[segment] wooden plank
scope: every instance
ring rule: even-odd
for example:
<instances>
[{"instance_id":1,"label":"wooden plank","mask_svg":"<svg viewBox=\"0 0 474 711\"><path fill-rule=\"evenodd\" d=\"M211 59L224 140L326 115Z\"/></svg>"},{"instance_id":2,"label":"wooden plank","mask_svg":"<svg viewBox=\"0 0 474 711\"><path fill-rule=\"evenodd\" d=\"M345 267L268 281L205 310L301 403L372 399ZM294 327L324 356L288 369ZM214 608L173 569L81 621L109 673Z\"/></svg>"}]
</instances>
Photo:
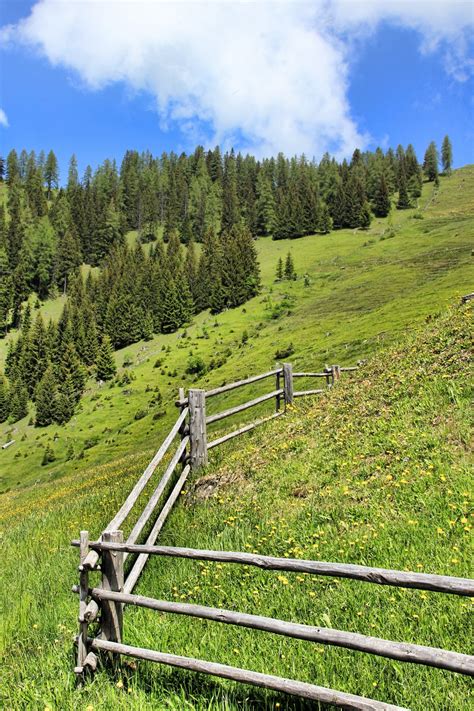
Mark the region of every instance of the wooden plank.
<instances>
[{"instance_id":1,"label":"wooden plank","mask_svg":"<svg viewBox=\"0 0 474 711\"><path fill-rule=\"evenodd\" d=\"M152 515L160 498L164 491L176 468L179 463L189 441L189 437L185 437L181 442L176 451L156 489L155 489L127 539L127 543L135 543ZM127 553L124 557L124 563L128 555Z\"/></svg>"},{"instance_id":2,"label":"wooden plank","mask_svg":"<svg viewBox=\"0 0 474 711\"><path fill-rule=\"evenodd\" d=\"M283 415L284 413L283 411L279 411L274 414L265 418L260 419L228 434L225 435L207 444L208 450L220 445L231 439L235 437L251 430L258 426Z\"/></svg>"},{"instance_id":3,"label":"wooden plank","mask_svg":"<svg viewBox=\"0 0 474 711\"><path fill-rule=\"evenodd\" d=\"M89 546L99 550L120 550L137 553L143 553L180 558L249 565L263 569L304 573L340 578L354 579L375 584L442 592L464 596L474 596L474 579L371 567L361 565L299 559L281 558L250 553L196 549L177 547L145 545L113 545L98 541L89 543Z\"/></svg>"},{"instance_id":4,"label":"wooden plank","mask_svg":"<svg viewBox=\"0 0 474 711\"><path fill-rule=\"evenodd\" d=\"M474 293L469 293L471 294L464 295L461 300L463 302L461 303L466 303L471 300L474 299Z\"/></svg>"},{"instance_id":5,"label":"wooden plank","mask_svg":"<svg viewBox=\"0 0 474 711\"><path fill-rule=\"evenodd\" d=\"M91 592L92 597L102 600L112 600L161 612L184 615L276 634L312 642L346 648L400 661L425 665L474 677L474 656L417 644L395 642L361 634L285 621L273 618L192 604L160 600L143 596L105 591L100 588L94 588Z\"/></svg>"},{"instance_id":6,"label":"wooden plank","mask_svg":"<svg viewBox=\"0 0 474 711\"><path fill-rule=\"evenodd\" d=\"M217 414L206 417L206 423L209 424L226 418L264 402L274 398L284 392L282 388L278 390L275 390L269 393L247 402Z\"/></svg>"},{"instance_id":7,"label":"wooden plank","mask_svg":"<svg viewBox=\"0 0 474 711\"><path fill-rule=\"evenodd\" d=\"M351 367L340 367L340 371L343 372L350 372L359 370L359 366L353 366Z\"/></svg>"},{"instance_id":8,"label":"wooden plank","mask_svg":"<svg viewBox=\"0 0 474 711\"><path fill-rule=\"evenodd\" d=\"M208 463L207 455L206 400L205 391L201 389L191 389L189 392L189 406L190 420L189 424L190 446L191 469L195 471Z\"/></svg>"},{"instance_id":9,"label":"wooden plank","mask_svg":"<svg viewBox=\"0 0 474 711\"><path fill-rule=\"evenodd\" d=\"M259 375L253 376L243 380L234 382L223 386L206 391L206 398L212 397L219 394L230 391L237 388L253 383L278 374L282 372L282 368L279 368Z\"/></svg>"},{"instance_id":10,"label":"wooden plank","mask_svg":"<svg viewBox=\"0 0 474 711\"><path fill-rule=\"evenodd\" d=\"M251 671L217 663L164 653L123 644L109 642L99 639L95 639L90 642L93 649L113 652L188 670L203 673L292 695L311 700L339 706L343 708L359 711L408 711L401 707L330 689L306 683Z\"/></svg>"},{"instance_id":11,"label":"wooden plank","mask_svg":"<svg viewBox=\"0 0 474 711\"><path fill-rule=\"evenodd\" d=\"M158 517L148 537L146 547L151 549L172 508L181 491L184 484L190 471L190 465L186 465L172 491L166 503ZM140 554L134 564L128 575L123 588L125 593L131 593L138 579L150 554L146 550L140 551L134 550L137 544L128 547L128 552L139 552ZM125 551L125 548L119 548Z\"/></svg>"},{"instance_id":12,"label":"wooden plank","mask_svg":"<svg viewBox=\"0 0 474 711\"><path fill-rule=\"evenodd\" d=\"M123 592L124 586L123 551L119 550L102 551L102 589L116 592ZM115 642L121 642L122 638L123 624L123 604L116 602L109 602L105 601L102 606L101 617L101 634L104 639ZM106 531L102 534L104 543L119 544L123 543L123 535L122 531Z\"/></svg>"},{"instance_id":13,"label":"wooden plank","mask_svg":"<svg viewBox=\"0 0 474 711\"><path fill-rule=\"evenodd\" d=\"M151 461L140 478L135 485L122 506L106 528L108 531L118 529L126 518L160 462L168 450L173 440L178 433L188 414L188 408L185 408L180 414L176 422L168 435Z\"/></svg>"},{"instance_id":14,"label":"wooden plank","mask_svg":"<svg viewBox=\"0 0 474 711\"><path fill-rule=\"evenodd\" d=\"M285 407L293 402L293 380L292 363L284 363L283 366L284 390Z\"/></svg>"},{"instance_id":15,"label":"wooden plank","mask_svg":"<svg viewBox=\"0 0 474 711\"><path fill-rule=\"evenodd\" d=\"M296 391L292 394L294 398L299 397L312 395L319 394L323 393L325 391L322 389L311 389L313 390L300 391Z\"/></svg>"}]
</instances>

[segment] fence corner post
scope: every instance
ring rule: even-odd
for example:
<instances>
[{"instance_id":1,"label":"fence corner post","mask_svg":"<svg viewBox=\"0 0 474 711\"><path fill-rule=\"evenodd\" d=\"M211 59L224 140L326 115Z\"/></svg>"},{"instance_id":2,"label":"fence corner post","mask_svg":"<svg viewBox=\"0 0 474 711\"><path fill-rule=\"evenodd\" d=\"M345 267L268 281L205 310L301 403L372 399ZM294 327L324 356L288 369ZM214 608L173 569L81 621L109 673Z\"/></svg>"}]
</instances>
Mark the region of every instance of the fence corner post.
<instances>
[{"instance_id":1,"label":"fence corner post","mask_svg":"<svg viewBox=\"0 0 474 711\"><path fill-rule=\"evenodd\" d=\"M293 403L294 392L293 387L293 367L291 363L283 363L284 392L285 406Z\"/></svg>"},{"instance_id":2,"label":"fence corner post","mask_svg":"<svg viewBox=\"0 0 474 711\"><path fill-rule=\"evenodd\" d=\"M189 389L189 411L190 421L189 425L190 447L191 468L194 472L201 467L207 465L208 461L206 414L206 404L205 391L201 389Z\"/></svg>"},{"instance_id":3,"label":"fence corner post","mask_svg":"<svg viewBox=\"0 0 474 711\"><path fill-rule=\"evenodd\" d=\"M102 550L102 589L115 592L123 592L124 582L124 556L123 551ZM101 616L101 637L107 641L122 642L123 626L123 604L108 600L103 600L101 605L102 609ZM102 535L103 541L107 543L123 543L123 531L105 531Z\"/></svg>"}]
</instances>

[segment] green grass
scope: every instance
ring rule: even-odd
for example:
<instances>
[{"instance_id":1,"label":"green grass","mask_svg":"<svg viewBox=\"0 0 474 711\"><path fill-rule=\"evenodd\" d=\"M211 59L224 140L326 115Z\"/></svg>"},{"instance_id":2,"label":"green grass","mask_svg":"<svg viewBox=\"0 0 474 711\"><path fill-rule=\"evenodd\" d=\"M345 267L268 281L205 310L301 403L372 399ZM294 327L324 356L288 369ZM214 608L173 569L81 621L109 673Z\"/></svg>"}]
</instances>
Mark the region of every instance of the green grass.
<instances>
[{"instance_id":1,"label":"green grass","mask_svg":"<svg viewBox=\"0 0 474 711\"><path fill-rule=\"evenodd\" d=\"M243 308L213 317L202 313L186 331L129 347L115 356L120 366L128 353L136 376L127 395L120 387L100 388L91 381L80 412L66 428L34 429L24 421L0 432L18 442L0 455L3 494L0 498L1 571L0 576L0 707L13 710L198 709L302 709L315 707L260 691L142 663L111 673L101 670L87 687L74 688L72 638L76 634L77 601L69 591L76 578L77 553L67 545L85 527L95 538L119 506L177 415L173 402L178 386L192 384L184 371L191 350L207 362L219 356L226 362L197 381L196 385L218 385L272 366L276 350L292 342L296 352L289 358L298 368L319 369L324 362L350 364L360 358L368 360L356 377L348 376L325 397L298 404L287 416L211 453L209 470L192 479L164 531L162 543L258 552L467 576L470 572L469 539L472 504L469 475L471 422L468 359L472 306L445 308L472 289L471 243L474 223L470 201L474 185L474 168L468 167L441 181L441 192L430 202L431 186L425 186L423 220L413 219L414 210L395 215L395 237L386 240L387 221L376 222L368 233L350 231L286 242L258 241L264 286L263 293ZM468 600L443 595L390 589L355 582L255 571L243 568L158 559L150 561L137 589L143 594L225 607L302 622L469 652ZM464 710L469 706L467 680L457 675L222 625L135 609L126 613L125 642L302 679L421 710L427 708ZM274 283L275 262L291 248L300 278L295 283ZM165 417L154 421L152 413L135 422L134 413L148 403L157 384L164 396ZM238 391L209 402L211 412L243 400L244 392ZM51 440L59 460L49 467L39 466L45 441ZM94 439L82 458L65 461L67 443L72 441L77 456ZM247 387L248 397L263 391L269 382ZM166 359L160 368L153 367L157 357ZM248 330L249 341L242 345L242 331ZM303 273L310 275L310 286L304 287Z\"/></svg>"},{"instance_id":2,"label":"green grass","mask_svg":"<svg viewBox=\"0 0 474 711\"><path fill-rule=\"evenodd\" d=\"M426 183L420 205L424 219L414 219L416 209L395 213L393 220L394 237L386 239L389 232L388 219L375 221L368 232L344 230L333 234L279 242L264 238L257 241L263 280L262 293L243 307L213 317L206 313L198 315L185 333L158 336L148 343L140 342L115 353L120 368L128 355L136 378L128 389L101 387L91 379L77 415L64 427L53 426L39 430L28 424L33 413L15 425L0 425L0 442L15 439L15 444L0 454L0 491L48 481L137 452L151 453L168 429L175 415L174 400L179 386L189 386L192 378L184 372L191 352L203 357L208 366L214 358L223 362L196 384L204 386L215 385L269 368L274 364L276 352L292 343L296 352L290 358L297 367L318 369L326 362L352 363L402 334L407 328L471 289L474 273L471 254L474 219L471 196L474 190L474 166L456 171L450 179L442 178L440 192L435 194L431 185ZM278 256L284 256L291 249L299 277L297 281L276 283L274 277ZM134 421L136 411L148 408L155 386L161 390L166 413L162 420L152 420L157 408L149 407L150 414L144 420ZM45 443L52 444L58 459L52 465L41 467ZM42 305L45 314L56 318L63 304L59 299ZM65 460L71 444L74 449L74 459ZM242 332L248 331L249 341L242 345ZM163 367L153 368L157 358L163 359ZM307 274L311 284L305 287L303 275ZM237 401L235 394L227 399L228 404Z\"/></svg>"},{"instance_id":3,"label":"green grass","mask_svg":"<svg viewBox=\"0 0 474 711\"><path fill-rule=\"evenodd\" d=\"M324 397L295 407L286 417L211 454L210 469L193 478L160 539L163 544L255 551L263 554L331 560L463 576L470 575L469 539L472 504L469 473L472 462L468 446L471 431L468 357L472 309L460 306L422 328L402 343L369 360L357 376L349 376ZM85 526L95 537L116 510L148 458L138 455L63 480L4 495L0 500L2 522L2 622L0 640L4 669L0 698L7 709L185 709L244 709L306 709L304 703L218 681L187 675L144 663L125 665L113 674L102 669L86 687L76 690L71 672L77 601L69 591L78 557L67 544ZM467 652L470 648L469 600L446 595L386 588L350 581L260 571L239 567L165 559L151 559L136 591L159 598L183 600ZM293 677L423 710L429 695L431 709L467 709L469 689L466 677L352 652L181 617L130 608L125 615L125 642Z\"/></svg>"}]
</instances>

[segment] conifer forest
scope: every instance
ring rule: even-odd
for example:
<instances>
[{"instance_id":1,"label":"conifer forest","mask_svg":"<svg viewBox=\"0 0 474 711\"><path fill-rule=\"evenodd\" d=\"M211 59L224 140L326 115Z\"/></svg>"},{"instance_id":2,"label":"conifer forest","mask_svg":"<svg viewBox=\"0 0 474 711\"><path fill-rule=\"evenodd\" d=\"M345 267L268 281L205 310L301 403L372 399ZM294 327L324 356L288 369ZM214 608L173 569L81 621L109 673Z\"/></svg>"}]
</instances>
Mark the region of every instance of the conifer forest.
<instances>
[{"instance_id":1,"label":"conifer forest","mask_svg":"<svg viewBox=\"0 0 474 711\"><path fill-rule=\"evenodd\" d=\"M73 414L89 375L105 381L115 377L114 350L161 333L171 333L188 324L196 313L208 309L214 314L243 304L258 293L260 282L255 240L264 236L277 240L312 235L330 240L330 232L341 228L368 229L373 216L386 217L394 206L398 211L415 206L425 180L437 182L440 161L436 144L430 143L421 164L412 146L373 152L354 151L351 161L338 162L326 153L319 163L303 156L288 158L283 155L259 161L252 156L197 148L191 155L170 153L157 158L148 152L127 151L120 166L106 159L94 172L89 166L80 177L76 157L72 155L67 176L61 179L55 154L12 150L0 163L0 181L6 184L5 199L0 204L0 334L4 337L11 328L19 328L19 337L9 345L4 376L0 374L0 421L15 421L27 415L29 399L35 402L36 426L67 422ZM33 292L41 302L63 293L68 297L59 321L46 323L27 300ZM447 135L441 147L442 172L449 174L452 164L452 146ZM285 263L276 264L277 280L295 276L290 253ZM137 236L133 244L125 236L134 231ZM88 264L87 277L80 268Z\"/></svg>"}]
</instances>

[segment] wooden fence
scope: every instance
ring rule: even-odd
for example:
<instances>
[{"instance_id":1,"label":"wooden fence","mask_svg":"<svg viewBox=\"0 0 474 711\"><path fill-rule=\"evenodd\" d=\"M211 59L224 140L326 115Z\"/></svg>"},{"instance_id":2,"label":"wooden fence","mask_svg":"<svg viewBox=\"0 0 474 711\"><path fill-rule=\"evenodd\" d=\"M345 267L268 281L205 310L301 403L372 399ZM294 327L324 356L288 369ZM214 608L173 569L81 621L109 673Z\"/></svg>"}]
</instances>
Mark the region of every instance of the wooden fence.
<instances>
[{"instance_id":1,"label":"wooden fence","mask_svg":"<svg viewBox=\"0 0 474 711\"><path fill-rule=\"evenodd\" d=\"M326 367L323 372L294 372L290 363L271 371L210 390L190 389L187 398L181 389L176 404L180 410L176 423L116 514L96 541L90 541L88 531L81 531L81 538L71 543L80 549L79 584L72 587L79 596L79 626L76 675L97 669L97 652L110 652L182 668L352 709L397 709L393 705L306 683L207 661L127 645L123 643L123 610L125 605L134 605L157 611L184 615L364 652L400 661L426 665L463 674L474 675L474 657L456 652L414 644L397 642L346 631L317 627L228 610L156 599L134 594L133 590L150 555L154 555L253 566L265 569L353 579L376 584L419 589L465 596L474 596L474 580L346 564L272 557L241 552L201 550L154 545L159 534L190 473L207 464L209 450L272 419L281 416L296 397L319 394L324 389L294 390L294 378L324 378L327 387L332 387L345 371L354 371L358 368ZM275 389L252 400L212 415L206 415L206 401L216 396L269 378L275 378ZM275 412L208 442L207 426L256 406L275 400ZM126 540L121 529L158 466L170 449L175 439L179 440L171 459ZM137 542L156 513L159 501L167 490L168 495L144 543ZM90 574L100 572L100 585L90 585ZM93 623L98 623L97 635L91 635L88 628ZM124 566L128 556L133 556L132 565Z\"/></svg>"}]
</instances>

